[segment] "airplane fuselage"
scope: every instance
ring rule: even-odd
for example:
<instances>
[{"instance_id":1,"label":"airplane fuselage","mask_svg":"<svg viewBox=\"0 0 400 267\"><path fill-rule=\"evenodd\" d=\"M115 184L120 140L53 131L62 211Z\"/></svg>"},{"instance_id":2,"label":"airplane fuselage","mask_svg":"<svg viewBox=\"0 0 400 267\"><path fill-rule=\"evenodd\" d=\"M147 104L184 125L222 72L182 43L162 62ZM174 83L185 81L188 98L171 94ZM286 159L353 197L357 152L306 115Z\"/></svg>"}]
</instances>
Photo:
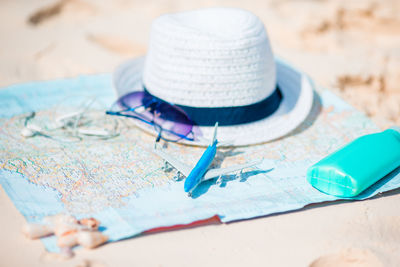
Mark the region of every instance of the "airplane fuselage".
<instances>
[{"instance_id":1,"label":"airplane fuselage","mask_svg":"<svg viewBox=\"0 0 400 267\"><path fill-rule=\"evenodd\" d=\"M190 194L202 181L202 179L204 175L210 166L214 159L216 154L217 146L217 140L215 140L212 145L208 146L207 148L202 155L200 159L192 170L189 175L186 179L184 185L184 190Z\"/></svg>"}]
</instances>

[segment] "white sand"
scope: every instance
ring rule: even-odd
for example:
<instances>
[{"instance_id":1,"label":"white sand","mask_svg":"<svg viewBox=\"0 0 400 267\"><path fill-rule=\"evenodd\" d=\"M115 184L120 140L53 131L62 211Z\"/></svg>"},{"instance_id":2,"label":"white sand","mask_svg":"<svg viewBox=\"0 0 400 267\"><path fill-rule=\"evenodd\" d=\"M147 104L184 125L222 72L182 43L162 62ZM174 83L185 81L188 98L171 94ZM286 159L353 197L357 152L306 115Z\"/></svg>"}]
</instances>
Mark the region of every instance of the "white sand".
<instances>
[{"instance_id":1,"label":"white sand","mask_svg":"<svg viewBox=\"0 0 400 267\"><path fill-rule=\"evenodd\" d=\"M113 68L125 59L145 53L151 20L163 13L208 6L237 6L253 11L265 22L275 52L302 68L321 85L332 89L369 116L383 128L400 122L400 2L395 0L379 1L323 1L265 1L261 0L235 1L190 1L90 0L42 1L2 0L0 6L0 86L23 82L73 76L86 73L111 72ZM111 244L92 251L78 250L75 258L66 262L58 262L42 256L44 249L40 242L26 240L19 232L24 220L1 188L0 195L0 208L3 214L0 221L2 244L0 250L0 266L85 266L82 260L90 260L93 266L196 266L212 265L233 266L342 266L397 266L400 262L400 195L393 195L366 201L333 205L321 205L301 211L224 225L214 225L185 230L155 234ZM28 23L29 18L36 24Z\"/></svg>"}]
</instances>

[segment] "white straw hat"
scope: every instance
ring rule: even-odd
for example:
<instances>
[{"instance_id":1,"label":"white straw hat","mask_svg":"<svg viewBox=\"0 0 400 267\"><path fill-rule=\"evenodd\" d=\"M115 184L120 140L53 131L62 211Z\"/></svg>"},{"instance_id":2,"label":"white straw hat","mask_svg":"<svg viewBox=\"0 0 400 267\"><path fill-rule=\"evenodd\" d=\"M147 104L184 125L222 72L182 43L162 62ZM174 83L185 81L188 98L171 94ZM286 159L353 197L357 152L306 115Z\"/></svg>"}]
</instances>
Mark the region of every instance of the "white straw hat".
<instances>
[{"instance_id":1,"label":"white straw hat","mask_svg":"<svg viewBox=\"0 0 400 267\"><path fill-rule=\"evenodd\" d=\"M114 74L114 86L119 97L133 91L146 90L152 95L182 108L197 125L195 134L200 138L191 142L183 140L185 143L201 145L206 144L201 137L211 138L214 123L218 120L220 126L218 130L218 140L224 144L237 146L254 144L273 140L289 133L302 123L310 112L313 101L313 92L311 83L307 76L281 60L274 58L264 26L258 17L245 10L233 8L207 8L193 11L162 15L153 22L147 56L131 60L118 67ZM139 127L149 130L141 122L133 120Z\"/></svg>"}]
</instances>

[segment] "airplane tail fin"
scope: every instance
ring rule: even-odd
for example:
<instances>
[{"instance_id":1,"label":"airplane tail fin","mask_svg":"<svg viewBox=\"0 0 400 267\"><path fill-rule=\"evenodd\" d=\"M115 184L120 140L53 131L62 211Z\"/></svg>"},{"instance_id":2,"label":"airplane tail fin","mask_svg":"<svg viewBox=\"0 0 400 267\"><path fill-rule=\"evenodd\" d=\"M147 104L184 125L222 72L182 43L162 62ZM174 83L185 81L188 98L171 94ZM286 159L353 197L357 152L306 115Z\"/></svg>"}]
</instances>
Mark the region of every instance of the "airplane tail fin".
<instances>
[{"instance_id":1,"label":"airplane tail fin","mask_svg":"<svg viewBox=\"0 0 400 267\"><path fill-rule=\"evenodd\" d=\"M217 143L217 136L218 122L216 122L214 130L213 137L211 144L212 146L216 141Z\"/></svg>"}]
</instances>

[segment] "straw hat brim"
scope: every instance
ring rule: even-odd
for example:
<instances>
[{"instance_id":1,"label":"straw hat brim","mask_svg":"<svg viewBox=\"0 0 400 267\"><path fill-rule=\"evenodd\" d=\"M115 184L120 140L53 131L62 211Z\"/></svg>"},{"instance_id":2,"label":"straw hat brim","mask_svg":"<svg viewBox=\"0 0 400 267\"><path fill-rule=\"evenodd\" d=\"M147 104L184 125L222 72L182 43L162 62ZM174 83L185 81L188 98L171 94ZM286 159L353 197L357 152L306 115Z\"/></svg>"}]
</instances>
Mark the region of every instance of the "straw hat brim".
<instances>
[{"instance_id":1,"label":"straw hat brim","mask_svg":"<svg viewBox=\"0 0 400 267\"><path fill-rule=\"evenodd\" d=\"M282 59L276 58L277 82L283 96L282 100L278 109L271 115L263 119L249 123L231 126L220 126L218 129L218 139L221 144L225 146L242 146L262 143L279 138L288 134L298 127L307 117L311 110L313 103L313 88L312 83L307 75L293 67ZM140 57L128 61L119 66L114 73L113 78L113 84L118 97L122 96L130 92L135 91L143 90L142 77L144 62L144 57ZM213 127L196 127L195 134L199 139L195 141L180 140L181 143L204 146L208 145L209 141L212 137ZM145 124L133 119L132 122L142 129L152 134L156 134L153 128L150 128Z\"/></svg>"}]
</instances>

